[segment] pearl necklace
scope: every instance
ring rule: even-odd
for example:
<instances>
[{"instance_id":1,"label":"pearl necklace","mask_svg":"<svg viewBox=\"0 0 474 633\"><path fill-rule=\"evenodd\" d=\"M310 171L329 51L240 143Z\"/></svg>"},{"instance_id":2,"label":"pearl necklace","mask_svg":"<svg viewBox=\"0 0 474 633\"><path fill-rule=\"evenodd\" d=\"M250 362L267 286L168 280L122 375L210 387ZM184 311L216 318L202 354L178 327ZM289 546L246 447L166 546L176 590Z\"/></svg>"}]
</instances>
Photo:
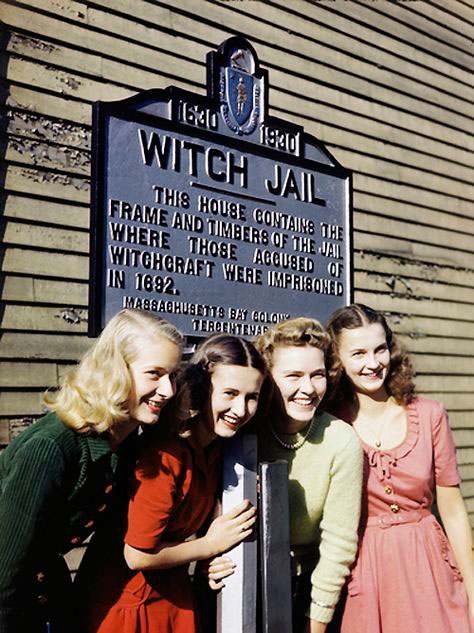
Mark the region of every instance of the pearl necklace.
<instances>
[{"instance_id":1,"label":"pearl necklace","mask_svg":"<svg viewBox=\"0 0 474 633\"><path fill-rule=\"evenodd\" d=\"M268 420L268 425L271 432L276 441L283 447L290 450L296 450L300 448L305 443L307 439L310 434L315 422L315 418L314 416L309 424L307 429L301 438L295 442L290 444L282 440L275 431L272 426Z\"/></svg>"}]
</instances>

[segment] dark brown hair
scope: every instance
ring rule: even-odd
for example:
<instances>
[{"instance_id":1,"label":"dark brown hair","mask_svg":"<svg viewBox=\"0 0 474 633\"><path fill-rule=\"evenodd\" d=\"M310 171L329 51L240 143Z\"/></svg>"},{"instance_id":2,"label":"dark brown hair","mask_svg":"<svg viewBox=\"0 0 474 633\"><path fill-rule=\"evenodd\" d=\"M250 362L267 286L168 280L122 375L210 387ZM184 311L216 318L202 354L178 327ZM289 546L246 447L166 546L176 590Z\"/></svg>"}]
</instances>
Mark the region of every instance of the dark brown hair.
<instances>
[{"instance_id":1,"label":"dark brown hair","mask_svg":"<svg viewBox=\"0 0 474 633\"><path fill-rule=\"evenodd\" d=\"M345 399L354 398L354 393L352 385L345 375L338 353L338 345L343 331L359 328L375 323L380 324L384 330L388 347L390 352L390 367L385 384L388 393L393 396L398 404L405 406L414 398L415 388L413 380L414 374L411 362L408 353L397 341L384 316L380 313L365 305L356 303L336 310L331 316L326 327L331 337L331 342L328 359L328 389L325 403L333 404Z\"/></svg>"},{"instance_id":2,"label":"dark brown hair","mask_svg":"<svg viewBox=\"0 0 474 633\"><path fill-rule=\"evenodd\" d=\"M253 368L261 372L265 379L260 392L258 408L254 418L261 415L263 407L265 407L270 387L265 363L262 357L253 344L246 340L229 334L217 333L204 340L195 351L187 366L179 377L176 413L175 428L183 436L188 435L192 427L193 419L201 413L206 413L211 390L211 380L214 369L217 365L234 365Z\"/></svg>"}]
</instances>

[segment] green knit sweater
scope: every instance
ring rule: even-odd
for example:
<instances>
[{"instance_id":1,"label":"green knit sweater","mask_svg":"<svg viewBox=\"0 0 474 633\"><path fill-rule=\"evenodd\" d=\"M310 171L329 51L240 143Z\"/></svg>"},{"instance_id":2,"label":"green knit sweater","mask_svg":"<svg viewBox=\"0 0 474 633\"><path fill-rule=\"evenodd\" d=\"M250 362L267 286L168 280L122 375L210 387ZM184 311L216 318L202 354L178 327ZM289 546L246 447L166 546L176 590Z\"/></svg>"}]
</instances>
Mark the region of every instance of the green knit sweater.
<instances>
[{"instance_id":1,"label":"green knit sweater","mask_svg":"<svg viewBox=\"0 0 474 633\"><path fill-rule=\"evenodd\" d=\"M289 468L289 497L291 550L293 573L298 575L310 571L312 584L311 603L307 613L308 617L324 623L331 620L343 584L357 551L361 493L363 453L358 438L350 425L324 412L317 414L316 421L305 443L297 450L284 448L274 438L268 425L263 423L259 432L259 461L287 460ZM294 443L300 436L278 434L285 443Z\"/></svg>"}]
</instances>

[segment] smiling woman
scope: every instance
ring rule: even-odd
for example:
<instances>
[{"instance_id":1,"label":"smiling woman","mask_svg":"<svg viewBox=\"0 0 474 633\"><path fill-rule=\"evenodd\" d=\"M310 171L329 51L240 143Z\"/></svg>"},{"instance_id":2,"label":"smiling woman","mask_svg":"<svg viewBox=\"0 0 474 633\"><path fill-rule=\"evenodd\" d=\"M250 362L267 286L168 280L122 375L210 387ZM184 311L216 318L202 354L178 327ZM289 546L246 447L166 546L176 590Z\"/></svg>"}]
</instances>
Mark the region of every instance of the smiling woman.
<instances>
[{"instance_id":1,"label":"smiling woman","mask_svg":"<svg viewBox=\"0 0 474 633\"><path fill-rule=\"evenodd\" d=\"M180 385L176 405L168 409L166 419L175 429L169 438L145 437L132 481L128 515L110 517L109 528L95 535L79 571L77 582L78 592L85 607L84 631L106 633L146 633L156 631L172 631L176 633L192 633L202 630L187 569L190 562L208 559L222 553L250 535L255 521L255 509L246 501L228 513L213 520L211 515L216 502L220 472L220 440L233 437L258 411L259 398L266 375L265 363L252 344L233 336L218 334L209 338L198 348L179 380ZM160 369L149 362L147 349L131 369L135 380L134 416L147 425L159 409L163 398L173 389L173 375L167 371L172 364L172 349ZM127 523L122 532L117 527L124 523L126 517Z\"/></svg>"},{"instance_id":2,"label":"smiling woman","mask_svg":"<svg viewBox=\"0 0 474 633\"><path fill-rule=\"evenodd\" d=\"M474 562L471 531L465 506L459 488L460 481L454 444L446 412L441 403L414 395L413 373L408 355L398 344L383 315L363 304L354 304L337 310L329 320L328 329L332 337L329 371L332 384L332 408L353 426L363 444L366 474L361 526L361 540L356 564L351 573L341 627L342 633L397 633L403 630L421 633L471 633L474 629ZM446 535L430 509L435 497Z\"/></svg>"},{"instance_id":3,"label":"smiling woman","mask_svg":"<svg viewBox=\"0 0 474 633\"><path fill-rule=\"evenodd\" d=\"M133 457L134 432L140 424L156 424L165 403L174 395L173 377L180 363L182 337L171 324L149 313L126 308L113 317L77 367L68 373L58 391L45 394L45 402L51 411L12 442L0 457L0 632L7 633L26 631L33 633L75 631L76 622L71 618L72 602L70 576L62 555L87 537L103 520L105 507L113 505L118 474Z\"/></svg>"},{"instance_id":4,"label":"smiling woman","mask_svg":"<svg viewBox=\"0 0 474 633\"><path fill-rule=\"evenodd\" d=\"M282 459L288 461L289 475L290 537L293 571L293 629L295 633L323 633L331 619L345 578L356 553L362 477L362 452L355 433L347 424L326 413L318 411L318 407L326 392L327 385L325 360L330 338L318 321L306 318L298 318L279 323L260 337L256 345L265 359L276 388L270 409L267 425L261 425L259 433L259 459L267 461Z\"/></svg>"}]
</instances>

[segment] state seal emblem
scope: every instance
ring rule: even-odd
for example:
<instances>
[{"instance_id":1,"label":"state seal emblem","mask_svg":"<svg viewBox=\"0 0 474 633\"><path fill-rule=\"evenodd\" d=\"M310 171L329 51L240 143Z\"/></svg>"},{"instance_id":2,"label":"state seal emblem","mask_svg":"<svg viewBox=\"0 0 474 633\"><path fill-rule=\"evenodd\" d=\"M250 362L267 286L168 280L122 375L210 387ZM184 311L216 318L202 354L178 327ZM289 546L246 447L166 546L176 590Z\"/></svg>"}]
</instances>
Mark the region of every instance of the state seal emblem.
<instances>
[{"instance_id":1,"label":"state seal emblem","mask_svg":"<svg viewBox=\"0 0 474 633\"><path fill-rule=\"evenodd\" d=\"M255 77L255 58L249 49L241 47L235 47L228 50L227 65L220 68L220 76L219 97L221 113L224 120L229 128L239 135L250 134L255 130L260 120L262 112L263 78Z\"/></svg>"}]
</instances>

